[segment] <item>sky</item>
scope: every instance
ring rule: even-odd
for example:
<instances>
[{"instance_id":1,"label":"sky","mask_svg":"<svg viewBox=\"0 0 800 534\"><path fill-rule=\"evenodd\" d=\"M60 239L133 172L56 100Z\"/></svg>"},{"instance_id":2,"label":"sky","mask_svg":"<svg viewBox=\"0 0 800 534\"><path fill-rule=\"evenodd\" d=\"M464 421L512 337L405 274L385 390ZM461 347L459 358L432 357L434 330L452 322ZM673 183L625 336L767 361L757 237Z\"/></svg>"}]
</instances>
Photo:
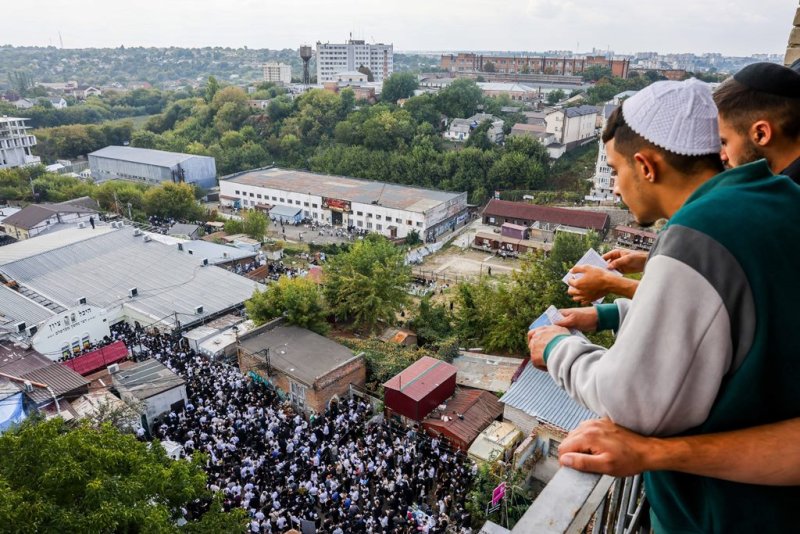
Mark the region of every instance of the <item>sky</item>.
<instances>
[{"instance_id":1,"label":"sky","mask_svg":"<svg viewBox=\"0 0 800 534\"><path fill-rule=\"evenodd\" d=\"M798 0L366 0L80 0L29 0L3 3L0 43L21 46L59 46L59 31L65 48L137 46L296 48L302 43L343 42L350 35L373 42L393 43L396 51L447 51L472 50L523 51L611 49L617 53L634 53L638 51L712 53L748 56L755 53L784 53Z\"/></svg>"}]
</instances>

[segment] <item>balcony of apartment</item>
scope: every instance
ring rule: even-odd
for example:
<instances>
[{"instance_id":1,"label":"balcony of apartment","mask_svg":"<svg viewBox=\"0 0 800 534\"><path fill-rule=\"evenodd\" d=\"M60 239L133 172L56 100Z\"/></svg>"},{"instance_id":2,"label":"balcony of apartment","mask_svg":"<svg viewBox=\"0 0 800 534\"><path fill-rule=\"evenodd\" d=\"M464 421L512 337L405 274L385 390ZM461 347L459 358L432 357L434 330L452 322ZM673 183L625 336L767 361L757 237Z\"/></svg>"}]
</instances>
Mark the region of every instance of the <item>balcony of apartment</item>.
<instances>
[{"instance_id":1,"label":"balcony of apartment","mask_svg":"<svg viewBox=\"0 0 800 534\"><path fill-rule=\"evenodd\" d=\"M574 534L583 533L646 534L649 530L647 516L648 510L641 475L625 479L579 472L568 468L560 468L518 522L510 530L489 520L479 532L485 534Z\"/></svg>"}]
</instances>

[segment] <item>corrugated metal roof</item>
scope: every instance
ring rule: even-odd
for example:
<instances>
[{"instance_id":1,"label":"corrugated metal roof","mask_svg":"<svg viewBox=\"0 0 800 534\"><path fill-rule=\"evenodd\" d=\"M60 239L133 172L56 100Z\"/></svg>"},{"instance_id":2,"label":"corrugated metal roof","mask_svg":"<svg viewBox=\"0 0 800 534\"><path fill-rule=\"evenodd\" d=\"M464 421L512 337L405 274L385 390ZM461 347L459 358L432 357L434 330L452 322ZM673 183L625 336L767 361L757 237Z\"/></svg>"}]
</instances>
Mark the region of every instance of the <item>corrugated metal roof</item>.
<instances>
[{"instance_id":1,"label":"corrugated metal roof","mask_svg":"<svg viewBox=\"0 0 800 534\"><path fill-rule=\"evenodd\" d=\"M56 396L64 395L89 385L89 381L71 369L59 363L51 363L47 366L24 374L20 377L32 381L43 383L50 386ZM53 399L51 393L45 389L34 387L33 391L26 394L37 404Z\"/></svg>"},{"instance_id":2,"label":"corrugated metal roof","mask_svg":"<svg viewBox=\"0 0 800 534\"><path fill-rule=\"evenodd\" d=\"M520 410L529 415L567 431L573 430L584 420L597 418L598 416L571 399L567 393L556 385L547 372L539 371L529 363L520 376L505 395L499 401Z\"/></svg>"},{"instance_id":3,"label":"corrugated metal roof","mask_svg":"<svg viewBox=\"0 0 800 534\"><path fill-rule=\"evenodd\" d=\"M15 261L70 245L80 241L93 238L103 234L115 231L110 225L98 225L94 230L89 226L82 229L77 227L69 228L53 233L49 233L0 247L0 265Z\"/></svg>"},{"instance_id":4,"label":"corrugated metal roof","mask_svg":"<svg viewBox=\"0 0 800 534\"><path fill-rule=\"evenodd\" d=\"M200 156L183 153L170 152L158 150L132 147L116 146L109 146L89 154L90 157L99 157L163 167L172 168L188 159L194 158L213 159L207 156Z\"/></svg>"},{"instance_id":5,"label":"corrugated metal roof","mask_svg":"<svg viewBox=\"0 0 800 534\"><path fill-rule=\"evenodd\" d=\"M422 399L446 380L457 374L457 368L449 363L426 356L424 356L384 384L385 388L399 391L412 400L418 401Z\"/></svg>"},{"instance_id":6,"label":"corrugated metal roof","mask_svg":"<svg viewBox=\"0 0 800 534\"><path fill-rule=\"evenodd\" d=\"M564 110L566 117L571 118L581 116L589 115L598 113L598 109L596 106L586 105L580 105L582 106L571 107Z\"/></svg>"},{"instance_id":7,"label":"corrugated metal roof","mask_svg":"<svg viewBox=\"0 0 800 534\"><path fill-rule=\"evenodd\" d=\"M503 407L496 396L490 392L479 390L459 389L454 396L446 402L446 409L442 411L435 410L423 420L423 425L434 428L440 432L449 434L464 442L468 445L474 441L480 433L493 421L502 415ZM443 415L449 420L442 420Z\"/></svg>"},{"instance_id":8,"label":"corrugated metal roof","mask_svg":"<svg viewBox=\"0 0 800 534\"><path fill-rule=\"evenodd\" d=\"M114 383L117 387L128 391L139 399L144 400L166 391L170 390L185 384L185 380L155 359L150 359L122 370L112 375Z\"/></svg>"},{"instance_id":9,"label":"corrugated metal roof","mask_svg":"<svg viewBox=\"0 0 800 534\"><path fill-rule=\"evenodd\" d=\"M28 327L35 325L50 318L55 313L40 305L16 291L4 285L0 285L0 321L0 325L11 323L25 322Z\"/></svg>"},{"instance_id":10,"label":"corrugated metal roof","mask_svg":"<svg viewBox=\"0 0 800 534\"><path fill-rule=\"evenodd\" d=\"M609 216L604 213L536 205L522 202L516 202L492 199L483 211L483 216L496 216L523 220L536 221L559 224L581 228L590 228L600 231L609 224Z\"/></svg>"},{"instance_id":11,"label":"corrugated metal roof","mask_svg":"<svg viewBox=\"0 0 800 534\"><path fill-rule=\"evenodd\" d=\"M380 206L422 213L432 208L458 197L460 193L445 192L353 178L277 168L255 171L229 178L227 182L292 192L296 192L366 204L375 204Z\"/></svg>"},{"instance_id":12,"label":"corrugated metal roof","mask_svg":"<svg viewBox=\"0 0 800 534\"><path fill-rule=\"evenodd\" d=\"M146 243L141 236L135 236L132 229L127 228L89 239L0 266L1 272L54 302L69 307L81 297L86 297L90 304L107 309L122 305L157 320L177 313L179 321L186 323L240 304L252 296L253 290L264 286L218 267L202 266L202 258L181 252L177 248L152 241ZM137 288L138 296L129 298L130 288ZM195 306L204 306L203 314L195 315Z\"/></svg>"}]
</instances>

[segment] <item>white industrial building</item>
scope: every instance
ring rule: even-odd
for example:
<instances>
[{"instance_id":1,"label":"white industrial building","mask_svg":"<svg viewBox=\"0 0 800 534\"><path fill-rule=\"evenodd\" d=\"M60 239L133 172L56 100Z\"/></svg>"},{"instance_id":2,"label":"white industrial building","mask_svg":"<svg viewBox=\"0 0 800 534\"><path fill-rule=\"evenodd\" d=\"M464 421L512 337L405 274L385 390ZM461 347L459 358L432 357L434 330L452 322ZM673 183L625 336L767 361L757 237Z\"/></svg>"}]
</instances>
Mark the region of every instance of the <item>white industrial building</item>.
<instances>
[{"instance_id":1,"label":"white industrial building","mask_svg":"<svg viewBox=\"0 0 800 534\"><path fill-rule=\"evenodd\" d=\"M375 82L382 82L393 73L393 44L369 44L362 40L351 40L345 43L337 44L317 42L317 83L322 83L328 81L337 81L337 73L355 71L361 66L365 66L372 72Z\"/></svg>"},{"instance_id":2,"label":"white industrial building","mask_svg":"<svg viewBox=\"0 0 800 534\"><path fill-rule=\"evenodd\" d=\"M112 180L125 180L145 183L149 185L156 185L166 182L185 182L207 188L216 187L216 166L214 157L171 152L149 149L119 146L109 146L88 155L92 178L97 182Z\"/></svg>"},{"instance_id":3,"label":"white industrial building","mask_svg":"<svg viewBox=\"0 0 800 534\"><path fill-rule=\"evenodd\" d=\"M270 62L263 65L263 76L265 82L270 82L279 83L287 85L291 83L292 75L291 66L283 63Z\"/></svg>"},{"instance_id":4,"label":"white industrial building","mask_svg":"<svg viewBox=\"0 0 800 534\"><path fill-rule=\"evenodd\" d=\"M32 155L31 148L37 144L35 136L28 133L29 127L25 122L31 119L25 118L1 116L0 119L0 169L7 168L21 167L40 164L42 160L37 156Z\"/></svg>"},{"instance_id":5,"label":"white industrial building","mask_svg":"<svg viewBox=\"0 0 800 534\"><path fill-rule=\"evenodd\" d=\"M585 200L600 201L616 201L620 200L613 194L614 184L614 177L607 162L607 155L604 142L600 138L595 174L592 179L593 185L589 195L585 196ZM612 100L607 102L603 107L602 114L602 124L601 131L604 131L611 113L625 100L639 91L626 91L616 95Z\"/></svg>"},{"instance_id":6,"label":"white industrial building","mask_svg":"<svg viewBox=\"0 0 800 534\"><path fill-rule=\"evenodd\" d=\"M223 205L234 207L259 209L267 211L276 206L303 208L303 218L331 224L376 232L391 238L403 238L414 229L425 241L433 241L440 235L467 221L467 193L445 192L345 177L276 168L270 168L243 173L220 181L220 198Z\"/></svg>"}]
</instances>

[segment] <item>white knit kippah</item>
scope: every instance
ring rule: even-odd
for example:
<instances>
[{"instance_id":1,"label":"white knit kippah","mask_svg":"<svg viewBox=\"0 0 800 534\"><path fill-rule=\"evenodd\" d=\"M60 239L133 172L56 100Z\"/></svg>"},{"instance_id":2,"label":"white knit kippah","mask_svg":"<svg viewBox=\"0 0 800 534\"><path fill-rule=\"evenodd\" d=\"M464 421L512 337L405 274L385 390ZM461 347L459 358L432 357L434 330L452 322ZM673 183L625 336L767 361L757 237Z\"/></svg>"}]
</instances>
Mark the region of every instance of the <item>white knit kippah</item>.
<instances>
[{"instance_id":1,"label":"white knit kippah","mask_svg":"<svg viewBox=\"0 0 800 534\"><path fill-rule=\"evenodd\" d=\"M683 81L662 81L654 83L624 101L622 111L625 122L638 134L648 141L666 150L680 155L695 156L715 153L720 151L721 147L717 120L718 114L709 85L694 78Z\"/></svg>"}]
</instances>

